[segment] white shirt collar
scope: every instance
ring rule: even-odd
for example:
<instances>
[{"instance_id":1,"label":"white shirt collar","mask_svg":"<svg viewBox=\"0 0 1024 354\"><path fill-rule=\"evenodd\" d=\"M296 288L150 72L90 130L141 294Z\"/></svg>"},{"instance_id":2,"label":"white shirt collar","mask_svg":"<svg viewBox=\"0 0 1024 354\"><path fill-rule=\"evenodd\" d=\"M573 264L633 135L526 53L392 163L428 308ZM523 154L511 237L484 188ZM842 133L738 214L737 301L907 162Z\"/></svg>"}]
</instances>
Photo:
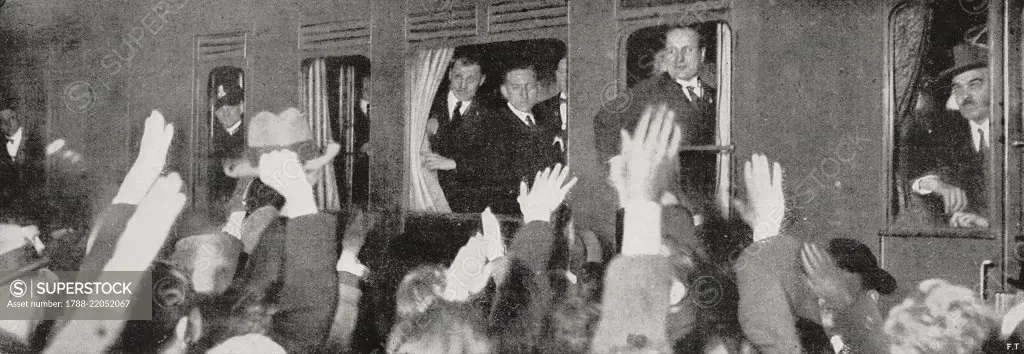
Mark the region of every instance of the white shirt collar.
<instances>
[{"instance_id":1,"label":"white shirt collar","mask_svg":"<svg viewBox=\"0 0 1024 354\"><path fill-rule=\"evenodd\" d=\"M463 102L460 108L460 114L465 114L465 113L472 101L462 101L456 97L453 91L449 90L448 97L448 113L449 113L448 117L451 118L454 114L454 110L457 102Z\"/></svg>"},{"instance_id":2,"label":"white shirt collar","mask_svg":"<svg viewBox=\"0 0 1024 354\"><path fill-rule=\"evenodd\" d=\"M8 155L12 157L16 157L21 145L23 134L24 127L20 127L13 136L7 137L13 141L5 143Z\"/></svg>"},{"instance_id":3,"label":"white shirt collar","mask_svg":"<svg viewBox=\"0 0 1024 354\"><path fill-rule=\"evenodd\" d=\"M675 80L682 87L684 92L688 98L692 100L689 96L689 91L685 88L690 87L694 87L694 91L699 96L697 97L702 97L704 93L701 86L697 76L695 76L688 80Z\"/></svg>"},{"instance_id":4,"label":"white shirt collar","mask_svg":"<svg viewBox=\"0 0 1024 354\"><path fill-rule=\"evenodd\" d=\"M987 146L991 146L990 121L991 120L987 119L984 122L978 123L972 120L967 120L970 126L973 144L975 151L980 151L981 148L980 143L980 138L978 131L980 128L984 136Z\"/></svg>"},{"instance_id":5,"label":"white shirt collar","mask_svg":"<svg viewBox=\"0 0 1024 354\"><path fill-rule=\"evenodd\" d=\"M529 125L528 121L526 117L529 116L534 118L534 122L536 125L536 119L533 115L532 113L526 112L521 111L516 108L509 102L507 102L507 105L510 109L524 124Z\"/></svg>"},{"instance_id":6,"label":"white shirt collar","mask_svg":"<svg viewBox=\"0 0 1024 354\"><path fill-rule=\"evenodd\" d=\"M560 99L567 100L567 94L564 92L560 92L559 95Z\"/></svg>"},{"instance_id":7,"label":"white shirt collar","mask_svg":"<svg viewBox=\"0 0 1024 354\"><path fill-rule=\"evenodd\" d=\"M241 118L240 120L227 129L227 130L230 135L234 135L239 129L242 123L242 122Z\"/></svg>"}]
</instances>

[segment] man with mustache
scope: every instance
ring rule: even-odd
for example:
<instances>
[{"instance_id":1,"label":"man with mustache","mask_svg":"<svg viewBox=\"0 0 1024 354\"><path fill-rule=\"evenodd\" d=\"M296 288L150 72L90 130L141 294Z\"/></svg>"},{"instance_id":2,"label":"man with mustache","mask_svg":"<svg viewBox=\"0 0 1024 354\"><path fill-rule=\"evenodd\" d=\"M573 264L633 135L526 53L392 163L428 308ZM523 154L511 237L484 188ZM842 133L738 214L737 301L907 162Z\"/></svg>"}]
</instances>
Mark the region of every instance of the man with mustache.
<instances>
[{"instance_id":1,"label":"man with mustache","mask_svg":"<svg viewBox=\"0 0 1024 354\"><path fill-rule=\"evenodd\" d=\"M912 181L911 190L923 200L918 207L931 215L930 219L939 219L944 223L948 221L948 227L985 228L989 226L987 215L989 198L988 187L989 156L991 152L992 132L990 117L990 92L987 48L975 43L962 43L954 47L955 66L938 75L938 80L950 80L952 91L950 100L954 102L962 119L949 115L950 119L958 120L947 134L946 147L941 151L942 163Z\"/></svg>"}]
</instances>

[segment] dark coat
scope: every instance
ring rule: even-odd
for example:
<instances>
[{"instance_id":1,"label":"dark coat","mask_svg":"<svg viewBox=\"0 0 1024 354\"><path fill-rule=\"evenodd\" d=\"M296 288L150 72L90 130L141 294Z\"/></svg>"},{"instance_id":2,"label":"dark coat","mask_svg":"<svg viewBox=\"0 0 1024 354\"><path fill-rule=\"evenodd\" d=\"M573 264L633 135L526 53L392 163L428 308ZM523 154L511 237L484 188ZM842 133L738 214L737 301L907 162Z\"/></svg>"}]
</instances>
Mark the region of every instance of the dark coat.
<instances>
[{"instance_id":1,"label":"dark coat","mask_svg":"<svg viewBox=\"0 0 1024 354\"><path fill-rule=\"evenodd\" d=\"M918 178L929 175L936 175L944 182L961 188L968 197L968 211L987 217L989 199L987 154L974 151L969 122L954 111L943 111L929 114L920 114L913 117L900 127L900 134L897 146L898 161L897 166L897 178L905 207L898 216L897 223L902 226L945 226L948 222L941 197L934 195L919 195L913 192L912 185ZM999 136L991 129L990 138Z\"/></svg>"},{"instance_id":2,"label":"dark coat","mask_svg":"<svg viewBox=\"0 0 1024 354\"><path fill-rule=\"evenodd\" d=\"M703 89L704 103L695 103L690 101L679 84L666 73L646 79L630 90L627 94L612 101L606 102L595 118L595 141L601 164L605 163L621 151L620 132L623 128L631 133L638 123L645 108L649 106L665 105L675 113L675 120L680 125L683 134L682 145L713 145L716 141L716 115L714 99L717 95L714 89L704 84ZM682 154L680 177L681 182L677 196L684 198L695 214L707 215L713 211L713 198L716 166L713 152L684 152Z\"/></svg>"},{"instance_id":3,"label":"dark coat","mask_svg":"<svg viewBox=\"0 0 1024 354\"><path fill-rule=\"evenodd\" d=\"M541 117L540 121L544 128L552 132L556 138L560 138L560 140L564 146L560 147L561 153L561 162L565 163L568 139L568 131L562 129L561 122L562 120L560 107L561 103L561 99L560 94L536 104L534 108L534 112Z\"/></svg>"},{"instance_id":4,"label":"dark coat","mask_svg":"<svg viewBox=\"0 0 1024 354\"><path fill-rule=\"evenodd\" d=\"M504 214L519 214L519 209L516 200L518 196L520 181L526 181L529 185L537 172L561 161L559 149L551 144L555 135L549 130L544 128L543 116L534 114L536 125L530 128L514 114L505 102L483 111L476 122L468 122L468 129L477 141L474 145L478 152L477 158L473 160L473 173L462 180L464 186L471 188L474 193L471 208L473 212L482 211L484 207L491 206L495 213Z\"/></svg>"},{"instance_id":5,"label":"dark coat","mask_svg":"<svg viewBox=\"0 0 1024 354\"><path fill-rule=\"evenodd\" d=\"M447 94L438 96L434 102L428 118L438 122L438 128L435 134L428 137L432 152L456 161L456 170L450 171L438 171L438 178L450 207L455 212L478 212L482 210L471 210L471 204L472 195L464 186L463 180L473 181L479 173L477 169L479 156L479 147L480 141L474 134L475 129L470 128L468 124L478 124L482 104L480 98L475 98L458 121L453 121L449 114Z\"/></svg>"},{"instance_id":6,"label":"dark coat","mask_svg":"<svg viewBox=\"0 0 1024 354\"><path fill-rule=\"evenodd\" d=\"M31 193L44 185L45 177L45 158L43 137L39 135L37 131L28 127L23 127L21 145L16 157L12 159L6 149L6 139L0 139L0 178L0 198L5 200L16 199L23 193Z\"/></svg>"}]
</instances>

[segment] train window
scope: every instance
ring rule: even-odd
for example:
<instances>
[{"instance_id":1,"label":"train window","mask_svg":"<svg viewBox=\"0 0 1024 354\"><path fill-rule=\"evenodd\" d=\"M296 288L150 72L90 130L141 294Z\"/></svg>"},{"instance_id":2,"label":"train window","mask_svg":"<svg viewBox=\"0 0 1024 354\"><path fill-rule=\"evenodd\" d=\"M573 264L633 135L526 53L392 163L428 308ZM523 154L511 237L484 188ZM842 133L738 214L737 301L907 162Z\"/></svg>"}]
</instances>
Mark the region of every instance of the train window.
<instances>
[{"instance_id":1,"label":"train window","mask_svg":"<svg viewBox=\"0 0 1024 354\"><path fill-rule=\"evenodd\" d=\"M609 115L613 121L636 121L644 105L663 103L675 111L685 133L685 137L680 158L680 178L686 182L680 184L683 196L697 215L707 215L718 210L728 212L728 198L730 194L731 156L732 148L730 137L731 32L728 24L721 22L705 22L685 25L662 25L635 30L625 41L625 81L629 89L628 99L609 102L603 111L616 112ZM608 148L604 155L613 154L618 145L613 143L600 143ZM601 129L603 136L612 136L616 133L610 129Z\"/></svg>"},{"instance_id":2,"label":"train window","mask_svg":"<svg viewBox=\"0 0 1024 354\"><path fill-rule=\"evenodd\" d=\"M369 164L366 152L369 135L369 111L371 106L369 94L370 66L368 58L360 56L310 58L302 62L304 109L313 129L313 133L321 147L332 141L340 144L340 152L333 169L325 169L315 189L320 207L325 210L342 210L353 206L366 207L369 194Z\"/></svg>"},{"instance_id":3,"label":"train window","mask_svg":"<svg viewBox=\"0 0 1024 354\"><path fill-rule=\"evenodd\" d=\"M226 175L223 166L226 161L242 157L246 146L245 138L246 132L244 114L245 114L244 73L242 69L234 66L219 66L211 70L208 81L207 94L209 100L207 125L210 139L209 144L201 144L208 147L209 159L204 159L199 171L205 171L208 193L201 194L209 196L206 205L217 208L227 204L233 193L236 180Z\"/></svg>"},{"instance_id":4,"label":"train window","mask_svg":"<svg viewBox=\"0 0 1024 354\"><path fill-rule=\"evenodd\" d=\"M410 131L410 174L413 180L411 210L421 212L479 213L488 205L497 214L519 214L517 199L520 180L530 181L536 171L566 159L566 147L569 143L567 110L568 100L565 57L566 45L555 38L491 43L420 51L413 59L408 86L410 101L408 116Z\"/></svg>"},{"instance_id":5,"label":"train window","mask_svg":"<svg viewBox=\"0 0 1024 354\"><path fill-rule=\"evenodd\" d=\"M1000 100L990 94L998 83L993 81L989 69L989 52L988 11L981 7L963 6L963 1L940 1L932 3L910 4L896 8L890 16L891 108L893 137L890 230L899 232L911 230L952 235L987 234L987 230L995 221L992 206L1002 202L993 178L993 153L1000 152L998 140L1002 135L1001 118L990 115L990 108Z\"/></svg>"}]
</instances>

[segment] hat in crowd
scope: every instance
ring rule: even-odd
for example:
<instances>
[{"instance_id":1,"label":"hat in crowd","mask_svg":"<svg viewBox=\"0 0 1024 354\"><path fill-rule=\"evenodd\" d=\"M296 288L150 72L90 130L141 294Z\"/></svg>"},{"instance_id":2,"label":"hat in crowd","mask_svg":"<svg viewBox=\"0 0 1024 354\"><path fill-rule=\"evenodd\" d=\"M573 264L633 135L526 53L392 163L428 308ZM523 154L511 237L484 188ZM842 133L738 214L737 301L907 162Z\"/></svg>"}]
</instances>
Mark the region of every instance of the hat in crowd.
<instances>
[{"instance_id":1,"label":"hat in crowd","mask_svg":"<svg viewBox=\"0 0 1024 354\"><path fill-rule=\"evenodd\" d=\"M248 146L247 159L238 160L226 171L227 175L236 178L247 176L259 176L259 171L257 165L262 154L282 149L290 150L296 153L303 164L303 168L308 172L317 170L331 162L341 149L337 143L329 143L324 152L316 141L305 115L295 108L289 108L277 114L264 111L259 113L248 122L247 142Z\"/></svg>"},{"instance_id":2,"label":"hat in crowd","mask_svg":"<svg viewBox=\"0 0 1024 354\"><path fill-rule=\"evenodd\" d=\"M176 242L171 258L171 261L186 271L192 278L193 286L197 292L219 294L226 290L234 277L238 262L243 246L240 240L224 232L216 232L185 237Z\"/></svg>"},{"instance_id":3,"label":"hat in crowd","mask_svg":"<svg viewBox=\"0 0 1024 354\"><path fill-rule=\"evenodd\" d=\"M669 311L670 292L672 275L670 266L664 256L617 257L607 268L602 303L601 318L593 337L591 350L598 353L619 352L671 352L671 347L666 334L666 318Z\"/></svg>"},{"instance_id":4,"label":"hat in crowd","mask_svg":"<svg viewBox=\"0 0 1024 354\"><path fill-rule=\"evenodd\" d=\"M869 247L857 240L841 238L833 239L829 242L828 251L831 256L835 259L839 268L861 275L862 284L865 288L875 290L882 294L891 294L897 289L897 283L893 276L878 266L877 259L872 252Z\"/></svg>"},{"instance_id":5,"label":"hat in crowd","mask_svg":"<svg viewBox=\"0 0 1024 354\"><path fill-rule=\"evenodd\" d=\"M988 66L988 34L987 27L982 26L975 27L966 31L964 40L953 47L953 52L954 66L941 72L937 77L946 83L954 77L964 72Z\"/></svg>"}]
</instances>

